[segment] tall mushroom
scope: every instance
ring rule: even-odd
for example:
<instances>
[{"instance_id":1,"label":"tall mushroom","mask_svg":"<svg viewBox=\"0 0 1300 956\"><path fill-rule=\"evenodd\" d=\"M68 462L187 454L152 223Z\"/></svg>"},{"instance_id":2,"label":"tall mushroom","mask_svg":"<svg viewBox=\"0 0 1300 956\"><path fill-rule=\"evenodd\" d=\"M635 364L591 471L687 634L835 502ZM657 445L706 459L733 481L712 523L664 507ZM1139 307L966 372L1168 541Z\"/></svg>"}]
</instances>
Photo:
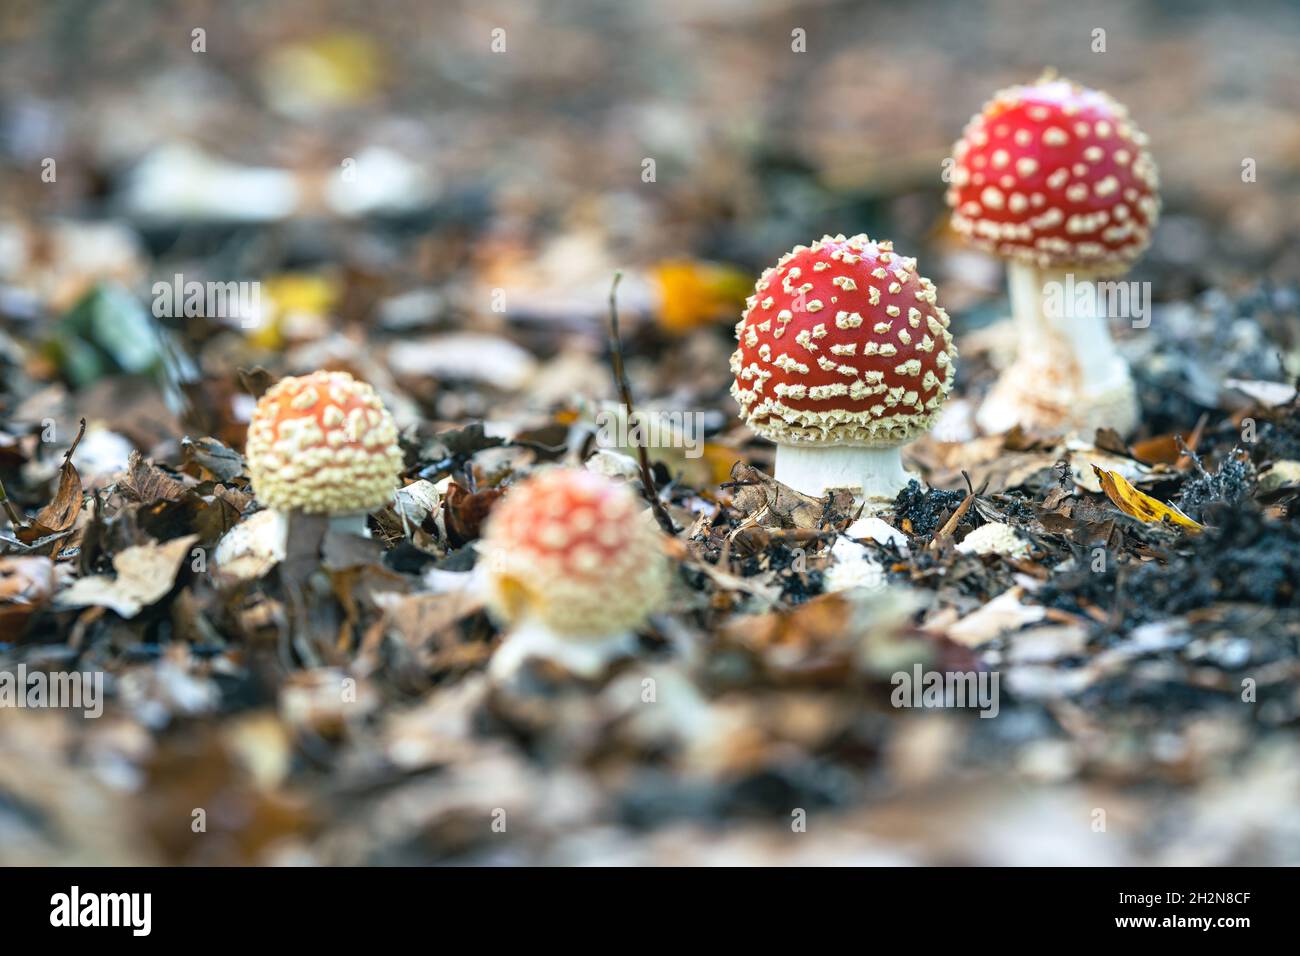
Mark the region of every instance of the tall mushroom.
<instances>
[{"instance_id":1,"label":"tall mushroom","mask_svg":"<svg viewBox=\"0 0 1300 956\"><path fill-rule=\"evenodd\" d=\"M916 260L896 254L890 241L874 242L864 235L839 235L796 247L761 275L736 330L739 347L731 357L732 393L749 428L777 445L775 477L805 495L823 496L831 488L850 488L872 511L884 508L911 479L902 466L900 449L932 427L953 382L955 353L946 311L937 305L935 284L918 274Z\"/></svg>"},{"instance_id":2,"label":"tall mushroom","mask_svg":"<svg viewBox=\"0 0 1300 956\"><path fill-rule=\"evenodd\" d=\"M665 601L669 577L661 536L639 498L626 485L587 470L551 468L512 486L492 511L480 546L489 611L508 631L506 640L495 652L491 667L499 676L512 672L529 656L554 658L576 673L589 674L632 645L635 630Z\"/></svg>"},{"instance_id":3,"label":"tall mushroom","mask_svg":"<svg viewBox=\"0 0 1300 956\"><path fill-rule=\"evenodd\" d=\"M951 184L946 194L954 229L977 246L1007 259L1011 306L1018 339L1018 352L978 411L976 421L986 432L1004 432L1017 424L1040 431L1090 431L1104 425L1126 434L1136 425L1138 411L1131 377L1109 334L1105 307L1095 281L1124 273L1147 246L1159 213L1158 174L1144 135L1129 118L1126 108L1104 93L1058 78L1050 71L1035 83L1001 90L970 121L954 148Z\"/></svg>"},{"instance_id":4,"label":"tall mushroom","mask_svg":"<svg viewBox=\"0 0 1300 956\"><path fill-rule=\"evenodd\" d=\"M305 376L284 378L265 392L258 401L248 428L246 458L255 496L270 509L283 513L293 511L330 515L334 528L364 535L366 513L389 502L398 484L403 462L394 420L373 388L344 372L318 371Z\"/></svg>"}]
</instances>

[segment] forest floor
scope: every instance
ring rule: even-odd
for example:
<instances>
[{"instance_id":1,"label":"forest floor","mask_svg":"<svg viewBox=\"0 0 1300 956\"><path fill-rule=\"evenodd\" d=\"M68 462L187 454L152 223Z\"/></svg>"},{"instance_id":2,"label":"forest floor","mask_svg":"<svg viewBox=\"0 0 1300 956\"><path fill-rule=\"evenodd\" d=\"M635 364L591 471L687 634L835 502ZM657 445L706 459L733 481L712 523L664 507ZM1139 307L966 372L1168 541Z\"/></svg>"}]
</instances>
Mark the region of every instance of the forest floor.
<instances>
[{"instance_id":1,"label":"forest floor","mask_svg":"<svg viewBox=\"0 0 1300 956\"><path fill-rule=\"evenodd\" d=\"M10 124L0 246L0 863L160 864L651 863L1294 864L1300 862L1300 282L1294 86L1243 67L1231 37L1256 37L1258 64L1286 57L1286 29L1263 37L1234 19L1170 35L1159 47L1164 70L1058 62L1124 94L1149 131L1166 183L1165 223L1135 277L1154 288L1150 327L1115 329L1138 385L1141 419L1133 436L979 435L971 414L1010 352L1001 272L944 229L940 160L983 92L1038 68L936 59L933 83L906 84L916 125L902 130L896 96L856 97L854 41L789 73L753 50L789 35L774 6L749 20L698 23L710 56L670 46L620 67L572 23L520 24L507 80L484 58L438 50L436 82L380 85L370 75L403 46L399 20L315 40L287 21L214 60L263 87L210 86L183 50L119 86L94 80L144 56L131 44L8 48L2 69L40 75L35 56L66 65L68 90L94 109L27 93ZM941 427L904 451L918 479L881 517L900 533L890 544L855 536L851 502L807 499L771 480L773 449L738 422L727 370L734 324L757 271L825 230L892 236L936 280L960 349L959 375ZM475 585L478 534L504 488L553 462L596 469L645 491L635 449L599 428L618 408L607 298L620 270L621 352L637 412L673 414L682 430L648 450L654 488L672 522L672 596L629 654L592 678L543 659L508 681L487 672L500 638ZM401 428L405 486L361 540L296 520L287 556L271 555L241 449L255 398L281 375L342 368L377 387ZM173 279L257 279L255 316L150 309ZM899 706L897 674L980 674L997 692L980 706ZM92 674L103 695L80 710L27 706L19 675ZM911 71L910 50L959 41L956 21L894 24L896 44L872 55L879 76ZM695 97L636 107L622 68L685 84ZM992 521L1014 526L1024 546L1015 555L969 553L966 536ZM30 172L65 125L57 189ZM364 196L334 190L340 154L354 160ZM658 182L644 180L642 138L658 135ZM339 72L319 88L302 79L303 56ZM1266 174L1244 186L1239 155L1249 148ZM1171 81L1188 63L1207 73L1192 91ZM1250 89L1250 109L1223 94L1232 76ZM1224 62L1197 57L1212 32ZM402 155L435 156L436 177ZM1116 13L1132 37L1154 28ZM831 135L841 119L872 136ZM847 565L876 576L846 587ZM1200 110L1161 109L1196 94ZM826 104L796 99L814 86Z\"/></svg>"}]
</instances>

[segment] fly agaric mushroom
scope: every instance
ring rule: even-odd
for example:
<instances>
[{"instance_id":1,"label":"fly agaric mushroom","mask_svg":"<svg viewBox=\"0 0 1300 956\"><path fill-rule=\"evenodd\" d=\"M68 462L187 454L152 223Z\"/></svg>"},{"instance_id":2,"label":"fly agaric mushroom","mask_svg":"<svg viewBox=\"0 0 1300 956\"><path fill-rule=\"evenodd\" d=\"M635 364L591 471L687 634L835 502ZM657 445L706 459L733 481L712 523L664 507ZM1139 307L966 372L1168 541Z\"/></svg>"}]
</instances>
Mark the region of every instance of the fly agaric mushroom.
<instances>
[{"instance_id":1,"label":"fly agaric mushroom","mask_svg":"<svg viewBox=\"0 0 1300 956\"><path fill-rule=\"evenodd\" d=\"M1087 435L1102 425L1126 434L1136 425L1138 408L1127 363L1117 352L1108 331L1103 298L1091 282L1124 273L1147 246L1159 213L1158 174L1144 135L1129 118L1126 108L1104 93L1056 77L1049 70L1037 83L1003 89L969 122L954 149L951 185L946 194L954 229L977 246L1007 259L1011 307L1018 340L1018 352L977 413L976 421L986 432L1004 432L1017 424L1044 431L1078 430ZM1062 307L1045 308L1049 297Z\"/></svg>"},{"instance_id":2,"label":"fly agaric mushroom","mask_svg":"<svg viewBox=\"0 0 1300 956\"><path fill-rule=\"evenodd\" d=\"M575 673L593 674L610 658L632 648L633 632L664 602L670 576L659 533L635 494L626 485L587 470L553 468L511 487L490 515L481 545L489 611L509 632L490 665L497 675L511 674L528 656L555 658Z\"/></svg>"},{"instance_id":3,"label":"fly agaric mushroom","mask_svg":"<svg viewBox=\"0 0 1300 956\"><path fill-rule=\"evenodd\" d=\"M281 512L295 511L330 515L332 527L365 535L365 514L391 500L404 464L394 420L373 388L344 372L318 371L302 377L286 377L267 390L257 402L248 430L246 456L255 495L266 507Z\"/></svg>"},{"instance_id":4,"label":"fly agaric mushroom","mask_svg":"<svg viewBox=\"0 0 1300 956\"><path fill-rule=\"evenodd\" d=\"M955 353L946 312L936 304L936 286L916 272L916 260L896 254L890 241L874 242L864 235L837 236L794 248L760 276L736 332L740 345L731 357L732 393L749 428L777 444L775 478L802 493L821 497L831 488L849 488L874 510L893 500L910 479L901 462L900 448L932 427L953 381Z\"/></svg>"}]
</instances>

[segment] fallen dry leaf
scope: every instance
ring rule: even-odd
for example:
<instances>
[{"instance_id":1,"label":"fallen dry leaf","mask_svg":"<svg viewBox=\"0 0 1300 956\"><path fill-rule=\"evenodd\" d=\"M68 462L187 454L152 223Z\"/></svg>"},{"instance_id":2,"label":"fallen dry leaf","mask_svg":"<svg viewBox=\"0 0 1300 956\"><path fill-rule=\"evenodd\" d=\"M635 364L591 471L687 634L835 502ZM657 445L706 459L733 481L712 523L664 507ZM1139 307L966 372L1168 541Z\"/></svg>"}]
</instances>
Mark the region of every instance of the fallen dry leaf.
<instances>
[{"instance_id":1,"label":"fallen dry leaf","mask_svg":"<svg viewBox=\"0 0 1300 956\"><path fill-rule=\"evenodd\" d=\"M285 558L287 527L283 513L268 509L256 513L233 528L220 539L213 555L214 570L219 581L230 582L254 580L263 576Z\"/></svg>"},{"instance_id":2,"label":"fallen dry leaf","mask_svg":"<svg viewBox=\"0 0 1300 956\"><path fill-rule=\"evenodd\" d=\"M1294 386L1278 382L1229 378L1224 383L1226 387L1234 389L1244 394L1266 406L1275 407L1286 405L1295 400L1297 392Z\"/></svg>"},{"instance_id":3,"label":"fallen dry leaf","mask_svg":"<svg viewBox=\"0 0 1300 956\"><path fill-rule=\"evenodd\" d=\"M60 480L55 496L38 514L32 523L24 528L16 529L16 536L25 543L30 544L49 535L68 530L74 526L83 504L83 489L79 474L72 462L72 457L85 432L86 422L82 418L78 434L65 454L60 470Z\"/></svg>"},{"instance_id":4,"label":"fallen dry leaf","mask_svg":"<svg viewBox=\"0 0 1300 956\"><path fill-rule=\"evenodd\" d=\"M117 554L112 561L117 577L101 575L82 578L56 597L54 605L66 609L96 606L109 608L124 618L133 618L145 607L157 601L172 589L182 563L199 537L188 535L163 543L129 547Z\"/></svg>"},{"instance_id":5,"label":"fallen dry leaf","mask_svg":"<svg viewBox=\"0 0 1300 956\"><path fill-rule=\"evenodd\" d=\"M1107 497L1124 513L1146 523L1160 523L1167 517L1170 522L1197 532L1202 530L1203 526L1186 515L1174 506L1166 504L1136 489L1118 472L1108 471L1094 465L1093 469Z\"/></svg>"},{"instance_id":6,"label":"fallen dry leaf","mask_svg":"<svg viewBox=\"0 0 1300 956\"><path fill-rule=\"evenodd\" d=\"M1014 587L1004 592L981 607L947 627L944 633L950 640L967 647L977 647L1009 632L1017 631L1025 625L1043 620L1045 613L1041 606L1023 604L1024 588Z\"/></svg>"},{"instance_id":7,"label":"fallen dry leaf","mask_svg":"<svg viewBox=\"0 0 1300 956\"><path fill-rule=\"evenodd\" d=\"M118 489L130 499L145 503L150 503L161 500L176 501L186 492L186 484L168 475L164 471L145 459L137 451L132 451L129 458L128 474L118 482Z\"/></svg>"},{"instance_id":8,"label":"fallen dry leaf","mask_svg":"<svg viewBox=\"0 0 1300 956\"><path fill-rule=\"evenodd\" d=\"M792 489L761 471L743 462L736 462L731 472L731 481L736 509L749 516L750 521L766 528L779 528L818 529L853 516L853 495L846 491L834 491L828 504L827 499L812 497Z\"/></svg>"},{"instance_id":9,"label":"fallen dry leaf","mask_svg":"<svg viewBox=\"0 0 1300 956\"><path fill-rule=\"evenodd\" d=\"M64 577L71 573L65 565L58 565L45 556L12 556L0 558L0 630L7 636L21 634L29 617L45 603Z\"/></svg>"},{"instance_id":10,"label":"fallen dry leaf","mask_svg":"<svg viewBox=\"0 0 1300 956\"><path fill-rule=\"evenodd\" d=\"M738 270L708 262L674 260L662 262L654 268L653 275L661 296L657 317L665 330L675 334L684 334L743 308L744 298L752 289L752 278Z\"/></svg>"}]
</instances>

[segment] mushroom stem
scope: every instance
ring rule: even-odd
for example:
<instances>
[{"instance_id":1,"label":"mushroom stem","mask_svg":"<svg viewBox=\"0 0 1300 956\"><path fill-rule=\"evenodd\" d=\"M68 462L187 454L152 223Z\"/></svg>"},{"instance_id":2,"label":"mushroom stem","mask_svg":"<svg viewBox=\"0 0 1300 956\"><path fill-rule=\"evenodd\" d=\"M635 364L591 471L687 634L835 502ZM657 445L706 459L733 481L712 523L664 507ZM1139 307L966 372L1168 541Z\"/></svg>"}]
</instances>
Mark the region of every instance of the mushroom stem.
<instances>
[{"instance_id":1,"label":"mushroom stem","mask_svg":"<svg viewBox=\"0 0 1300 956\"><path fill-rule=\"evenodd\" d=\"M1021 261L1008 262L1008 283L1013 322L1017 331L1017 354L977 413L977 423L987 432L1004 432L1016 425L1051 430L1076 429L1088 435L1098 427L1112 427L1122 434L1130 432L1137 422L1137 406L1128 365L1116 349L1109 332L1105 300L1092 275L1060 269L1043 269Z\"/></svg>"},{"instance_id":2,"label":"mushroom stem","mask_svg":"<svg viewBox=\"0 0 1300 956\"><path fill-rule=\"evenodd\" d=\"M1033 351L1057 355L1074 367L1073 375L1085 391L1108 383L1114 378L1118 365L1122 375L1127 378L1127 367L1118 353L1110 336L1106 311L1091 275L1057 269L1043 269L1021 262L1011 262L1008 267L1008 281L1013 319L1020 333L1020 352ZM1046 305L1049 295L1063 306L1061 315L1050 315Z\"/></svg>"},{"instance_id":3,"label":"mushroom stem","mask_svg":"<svg viewBox=\"0 0 1300 956\"><path fill-rule=\"evenodd\" d=\"M339 515L331 515L329 519L329 530L338 533L364 538L370 538L367 520L368 512L353 512Z\"/></svg>"},{"instance_id":4,"label":"mushroom stem","mask_svg":"<svg viewBox=\"0 0 1300 956\"><path fill-rule=\"evenodd\" d=\"M517 673L527 660L537 657L554 661L576 676L587 678L598 676L611 661L634 654L636 649L636 635L628 630L611 634L579 637L557 633L543 622L530 618L522 621L508 632L493 654L488 671L496 680L505 680Z\"/></svg>"},{"instance_id":5,"label":"mushroom stem","mask_svg":"<svg viewBox=\"0 0 1300 956\"><path fill-rule=\"evenodd\" d=\"M868 447L856 446L777 445L775 476L778 481L805 494L820 497L825 495L829 489L846 488L854 492L855 498L867 504L869 508L890 503L913 477L902 467L901 446Z\"/></svg>"},{"instance_id":6,"label":"mushroom stem","mask_svg":"<svg viewBox=\"0 0 1300 956\"><path fill-rule=\"evenodd\" d=\"M274 515L274 519L268 519L266 543L277 548L282 558L287 551L292 525L292 515L297 514L301 520L303 513L280 509L265 509ZM328 517L327 530L340 534L371 538L367 523L368 512L354 512L340 515L332 515Z\"/></svg>"}]
</instances>

